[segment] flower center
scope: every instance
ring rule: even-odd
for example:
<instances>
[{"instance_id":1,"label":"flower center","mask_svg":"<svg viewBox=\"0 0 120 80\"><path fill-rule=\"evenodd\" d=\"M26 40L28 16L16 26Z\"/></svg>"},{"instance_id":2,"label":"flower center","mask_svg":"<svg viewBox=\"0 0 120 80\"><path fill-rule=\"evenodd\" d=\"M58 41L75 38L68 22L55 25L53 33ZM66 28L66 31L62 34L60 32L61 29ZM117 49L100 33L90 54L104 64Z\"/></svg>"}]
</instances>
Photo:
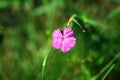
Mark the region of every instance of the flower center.
<instances>
[{"instance_id":1,"label":"flower center","mask_svg":"<svg viewBox=\"0 0 120 80\"><path fill-rule=\"evenodd\" d=\"M62 36L63 34L63 30L61 30Z\"/></svg>"}]
</instances>

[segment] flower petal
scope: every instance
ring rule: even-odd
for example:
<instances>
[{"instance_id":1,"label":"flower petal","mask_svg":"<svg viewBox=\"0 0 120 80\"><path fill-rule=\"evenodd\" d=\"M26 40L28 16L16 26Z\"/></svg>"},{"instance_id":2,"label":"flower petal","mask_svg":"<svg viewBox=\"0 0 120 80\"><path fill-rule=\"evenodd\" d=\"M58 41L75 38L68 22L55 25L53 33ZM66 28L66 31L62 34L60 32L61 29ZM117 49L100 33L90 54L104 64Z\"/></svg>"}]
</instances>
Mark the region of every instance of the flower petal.
<instances>
[{"instance_id":1,"label":"flower petal","mask_svg":"<svg viewBox=\"0 0 120 80\"><path fill-rule=\"evenodd\" d=\"M70 28L65 28L64 30L64 34L70 33L69 32L73 29Z\"/></svg>"},{"instance_id":2,"label":"flower petal","mask_svg":"<svg viewBox=\"0 0 120 80\"><path fill-rule=\"evenodd\" d=\"M64 53L70 50L70 48L66 42L64 41L63 41L61 49L63 53L64 51Z\"/></svg>"},{"instance_id":3,"label":"flower petal","mask_svg":"<svg viewBox=\"0 0 120 80\"><path fill-rule=\"evenodd\" d=\"M62 46L62 39L58 38L53 38L52 42L52 46L57 49L60 49Z\"/></svg>"},{"instance_id":4,"label":"flower petal","mask_svg":"<svg viewBox=\"0 0 120 80\"><path fill-rule=\"evenodd\" d=\"M63 37L61 32L60 29L56 29L58 30L54 30L53 34L52 32L52 37L55 38L62 38Z\"/></svg>"},{"instance_id":5,"label":"flower petal","mask_svg":"<svg viewBox=\"0 0 120 80\"><path fill-rule=\"evenodd\" d=\"M74 37L70 37L68 38L67 38L64 40L66 43L70 48L74 47L76 43L76 39Z\"/></svg>"},{"instance_id":6,"label":"flower petal","mask_svg":"<svg viewBox=\"0 0 120 80\"><path fill-rule=\"evenodd\" d=\"M63 32L64 39L65 38L72 37L73 36L73 32L71 28L65 28Z\"/></svg>"}]
</instances>

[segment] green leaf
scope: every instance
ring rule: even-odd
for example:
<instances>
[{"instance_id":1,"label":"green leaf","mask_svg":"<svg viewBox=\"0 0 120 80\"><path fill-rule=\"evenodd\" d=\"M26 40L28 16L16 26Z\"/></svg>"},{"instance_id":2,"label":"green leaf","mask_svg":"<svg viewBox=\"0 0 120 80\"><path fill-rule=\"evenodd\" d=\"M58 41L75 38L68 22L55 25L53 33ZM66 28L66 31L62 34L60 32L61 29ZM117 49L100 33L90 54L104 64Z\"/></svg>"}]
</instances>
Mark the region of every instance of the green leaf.
<instances>
[{"instance_id":1,"label":"green leaf","mask_svg":"<svg viewBox=\"0 0 120 80\"><path fill-rule=\"evenodd\" d=\"M75 19L73 19L73 22L77 24L82 30L84 33L85 31L80 23Z\"/></svg>"}]
</instances>

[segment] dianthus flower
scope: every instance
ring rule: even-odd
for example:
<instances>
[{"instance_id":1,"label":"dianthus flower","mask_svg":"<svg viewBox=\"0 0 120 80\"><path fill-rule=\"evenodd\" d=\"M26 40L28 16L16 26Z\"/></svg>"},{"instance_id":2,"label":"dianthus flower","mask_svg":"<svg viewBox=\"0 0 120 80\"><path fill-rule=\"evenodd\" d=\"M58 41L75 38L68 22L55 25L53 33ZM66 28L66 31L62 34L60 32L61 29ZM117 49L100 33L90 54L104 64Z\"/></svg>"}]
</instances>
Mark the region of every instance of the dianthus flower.
<instances>
[{"instance_id":1,"label":"dianthus flower","mask_svg":"<svg viewBox=\"0 0 120 80\"><path fill-rule=\"evenodd\" d=\"M75 39L73 35L74 33L71 28L66 28L62 31L59 29L54 30L52 34L52 46L57 49L60 49L63 53L64 51L64 53L68 51L73 47L75 46L76 42L76 37Z\"/></svg>"}]
</instances>

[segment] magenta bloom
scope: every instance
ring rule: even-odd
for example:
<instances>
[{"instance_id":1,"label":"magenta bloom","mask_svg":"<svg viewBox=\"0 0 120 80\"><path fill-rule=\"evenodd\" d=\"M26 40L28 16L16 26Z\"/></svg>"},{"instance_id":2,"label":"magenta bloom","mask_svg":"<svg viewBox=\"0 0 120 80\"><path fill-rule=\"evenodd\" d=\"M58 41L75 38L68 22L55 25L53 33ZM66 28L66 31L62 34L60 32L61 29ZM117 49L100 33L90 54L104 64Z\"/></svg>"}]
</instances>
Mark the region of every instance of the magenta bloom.
<instances>
[{"instance_id":1,"label":"magenta bloom","mask_svg":"<svg viewBox=\"0 0 120 80\"><path fill-rule=\"evenodd\" d=\"M54 30L54 32L52 34L52 46L57 49L61 49L62 52L66 52L69 51L73 46L74 48L75 43L76 45L76 40L73 35L74 32L73 32L71 28L65 28L62 32L60 29Z\"/></svg>"}]
</instances>

